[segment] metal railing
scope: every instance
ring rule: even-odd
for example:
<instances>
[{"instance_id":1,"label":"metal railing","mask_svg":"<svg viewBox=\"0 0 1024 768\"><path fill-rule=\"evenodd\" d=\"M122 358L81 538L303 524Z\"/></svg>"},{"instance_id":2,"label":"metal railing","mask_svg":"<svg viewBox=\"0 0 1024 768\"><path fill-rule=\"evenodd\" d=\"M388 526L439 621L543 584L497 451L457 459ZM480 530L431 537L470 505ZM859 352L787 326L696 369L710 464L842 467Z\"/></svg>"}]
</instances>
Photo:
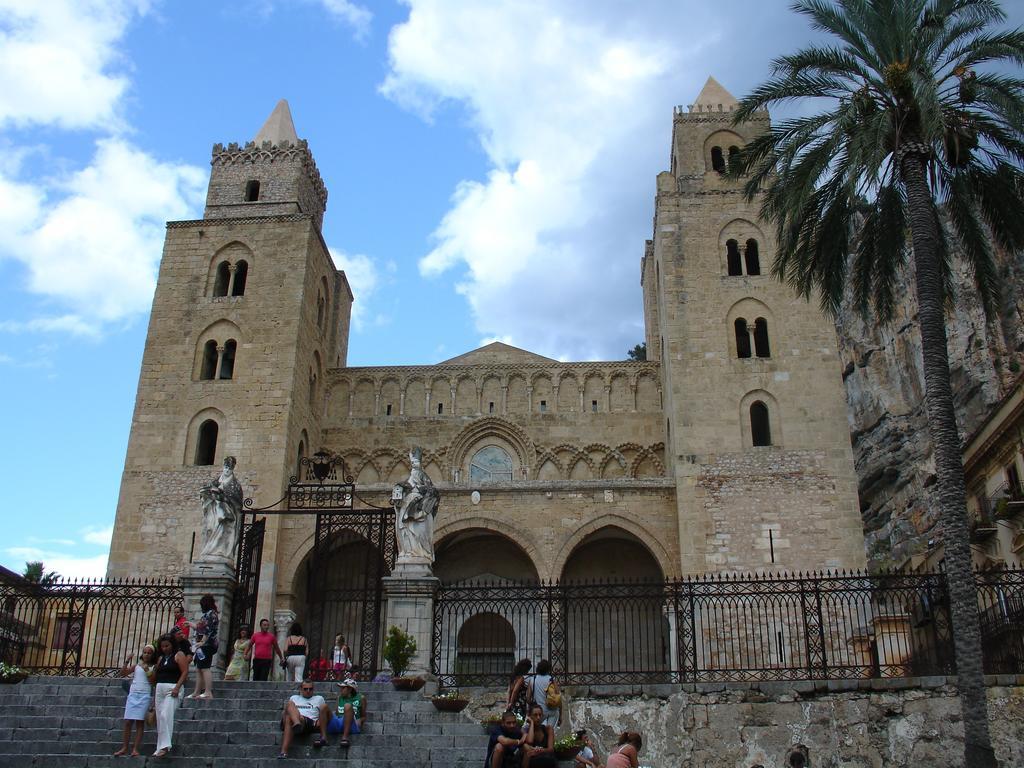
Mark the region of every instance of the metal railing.
<instances>
[{"instance_id":1,"label":"metal railing","mask_svg":"<svg viewBox=\"0 0 1024 768\"><path fill-rule=\"evenodd\" d=\"M560 681L567 685L854 679L954 674L955 667L945 574L888 573L873 575L859 573L708 577L651 582L525 583L469 583L441 586L435 602L431 668L442 686L505 685L516 660L549 658ZM987 672L1024 672L1024 576L1018 571L977 574Z\"/></svg>"},{"instance_id":2,"label":"metal railing","mask_svg":"<svg viewBox=\"0 0 1024 768\"><path fill-rule=\"evenodd\" d=\"M175 607L182 603L183 593L179 581L155 581L125 579L104 581L58 581L48 585L0 583L0 660L21 667L34 674L56 675L115 676L127 657L135 657L143 645L150 643L173 626Z\"/></svg>"}]
</instances>

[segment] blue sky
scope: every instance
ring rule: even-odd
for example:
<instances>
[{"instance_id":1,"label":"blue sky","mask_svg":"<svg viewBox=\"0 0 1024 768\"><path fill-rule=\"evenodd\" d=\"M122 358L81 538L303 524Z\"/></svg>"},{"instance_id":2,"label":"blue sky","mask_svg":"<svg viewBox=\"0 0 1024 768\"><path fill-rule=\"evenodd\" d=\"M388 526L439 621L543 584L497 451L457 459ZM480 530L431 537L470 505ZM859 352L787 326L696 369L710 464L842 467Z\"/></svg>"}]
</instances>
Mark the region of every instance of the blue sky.
<instances>
[{"instance_id":1,"label":"blue sky","mask_svg":"<svg viewBox=\"0 0 1024 768\"><path fill-rule=\"evenodd\" d=\"M593 0L360 2L356 0L0 0L0 296L0 400L4 427L0 450L7 504L0 564L20 571L26 559L39 559L65 575L103 574L165 221L200 217L213 142L250 141L279 98L288 98L299 135L308 140L330 194L323 235L357 294L350 365L433 363L497 338L560 359L617 359L643 338L638 265L650 230L655 174L667 168L672 107L691 102L710 73L739 96L762 80L773 57L807 42L811 33L784 0L651 0L633 3ZM1012 22L1024 22L1024 9L1012 7Z\"/></svg>"}]
</instances>

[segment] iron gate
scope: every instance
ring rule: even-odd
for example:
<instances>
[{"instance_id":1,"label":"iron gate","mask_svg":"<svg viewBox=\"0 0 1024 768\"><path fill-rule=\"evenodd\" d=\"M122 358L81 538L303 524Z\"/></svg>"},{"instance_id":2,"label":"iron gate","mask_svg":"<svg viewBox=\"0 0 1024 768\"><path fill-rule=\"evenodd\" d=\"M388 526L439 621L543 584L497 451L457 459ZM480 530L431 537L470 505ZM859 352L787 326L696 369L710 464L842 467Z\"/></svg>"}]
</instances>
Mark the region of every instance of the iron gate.
<instances>
[{"instance_id":1,"label":"iron gate","mask_svg":"<svg viewBox=\"0 0 1024 768\"><path fill-rule=\"evenodd\" d=\"M249 627L250 636L254 629L258 597L258 590L266 522L266 517L257 520L254 512L250 521L248 513L243 516L236 567L236 586L231 613L230 634L225 638L228 649L228 659L241 626Z\"/></svg>"}]
</instances>

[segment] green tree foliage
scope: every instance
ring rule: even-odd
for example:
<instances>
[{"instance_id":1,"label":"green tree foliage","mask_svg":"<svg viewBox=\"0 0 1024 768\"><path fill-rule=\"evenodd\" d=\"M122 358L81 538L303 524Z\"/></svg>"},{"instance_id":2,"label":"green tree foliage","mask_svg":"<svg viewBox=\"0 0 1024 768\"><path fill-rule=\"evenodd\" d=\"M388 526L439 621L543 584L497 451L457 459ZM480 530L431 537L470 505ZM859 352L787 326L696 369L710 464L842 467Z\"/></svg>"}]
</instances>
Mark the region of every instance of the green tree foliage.
<instances>
[{"instance_id":1,"label":"green tree foliage","mask_svg":"<svg viewBox=\"0 0 1024 768\"><path fill-rule=\"evenodd\" d=\"M760 199L762 218L776 225L777 250L772 272L807 298L816 296L827 313L836 314L848 292L862 313L873 311L883 322L893 315L895 289L912 259L922 341L929 430L935 452L938 505L943 528L955 648L966 735L965 764L975 768L994 766L987 720L976 590L971 567L962 461L951 392L944 311L951 299L951 238L957 238L987 313L996 310L1000 288L994 246L1009 252L1024 246L1024 178L1019 167L1024 157L1024 80L992 68L991 64L1024 64L1024 31L999 29L1006 17L995 0L798 0L792 7L832 40L775 60L771 78L743 99L734 117L741 124L772 105L813 98L817 113L780 122L744 147L729 173L743 180L747 199ZM949 233L939 217L948 219Z\"/></svg>"},{"instance_id":2,"label":"green tree foliage","mask_svg":"<svg viewBox=\"0 0 1024 768\"><path fill-rule=\"evenodd\" d=\"M43 561L33 561L31 562L26 562L22 575L25 580L35 584L39 584L45 586L50 585L59 580L59 574L54 571L45 572Z\"/></svg>"},{"instance_id":3,"label":"green tree foliage","mask_svg":"<svg viewBox=\"0 0 1024 768\"><path fill-rule=\"evenodd\" d=\"M389 665L394 677L401 677L408 670L409 664L416 652L417 646L415 639L399 627L392 625L389 629L382 651L383 658Z\"/></svg>"},{"instance_id":4,"label":"green tree foliage","mask_svg":"<svg viewBox=\"0 0 1024 768\"><path fill-rule=\"evenodd\" d=\"M643 342L636 345L631 349L627 351L628 359L632 361L647 361L647 351L646 342Z\"/></svg>"}]
</instances>

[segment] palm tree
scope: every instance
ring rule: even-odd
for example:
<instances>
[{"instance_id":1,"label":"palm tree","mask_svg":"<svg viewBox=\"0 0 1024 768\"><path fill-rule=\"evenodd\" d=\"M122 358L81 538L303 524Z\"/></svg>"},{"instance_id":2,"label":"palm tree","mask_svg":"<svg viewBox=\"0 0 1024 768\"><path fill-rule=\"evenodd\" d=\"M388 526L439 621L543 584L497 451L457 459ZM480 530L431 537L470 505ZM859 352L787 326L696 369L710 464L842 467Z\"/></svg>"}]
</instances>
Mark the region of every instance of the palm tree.
<instances>
[{"instance_id":1,"label":"palm tree","mask_svg":"<svg viewBox=\"0 0 1024 768\"><path fill-rule=\"evenodd\" d=\"M734 117L739 124L772 105L799 99L824 99L822 112L781 122L747 144L731 173L745 177L744 192L750 201L761 195L761 216L776 226L778 247L772 273L807 298L816 292L825 311L835 315L849 289L857 309L884 322L891 318L896 283L912 265L922 341L927 414L935 458L939 512L943 528L954 641L965 730L965 764L977 768L995 765L988 728L976 591L971 565L961 450L951 391L944 310L951 299L951 243L955 238L971 268L985 311L993 313L1000 292L993 246L1012 251L1024 246L1024 176L1018 167L1024 158L1024 80L998 73L991 64L1024 64L1024 32L995 29L1006 18L995 0L798 0L792 7L833 40L775 60L771 78L742 101Z\"/></svg>"},{"instance_id":2,"label":"palm tree","mask_svg":"<svg viewBox=\"0 0 1024 768\"><path fill-rule=\"evenodd\" d=\"M34 561L32 562L26 562L22 575L25 580L31 583L43 586L49 586L55 583L59 580L59 574L54 571L45 572L43 561Z\"/></svg>"}]
</instances>

